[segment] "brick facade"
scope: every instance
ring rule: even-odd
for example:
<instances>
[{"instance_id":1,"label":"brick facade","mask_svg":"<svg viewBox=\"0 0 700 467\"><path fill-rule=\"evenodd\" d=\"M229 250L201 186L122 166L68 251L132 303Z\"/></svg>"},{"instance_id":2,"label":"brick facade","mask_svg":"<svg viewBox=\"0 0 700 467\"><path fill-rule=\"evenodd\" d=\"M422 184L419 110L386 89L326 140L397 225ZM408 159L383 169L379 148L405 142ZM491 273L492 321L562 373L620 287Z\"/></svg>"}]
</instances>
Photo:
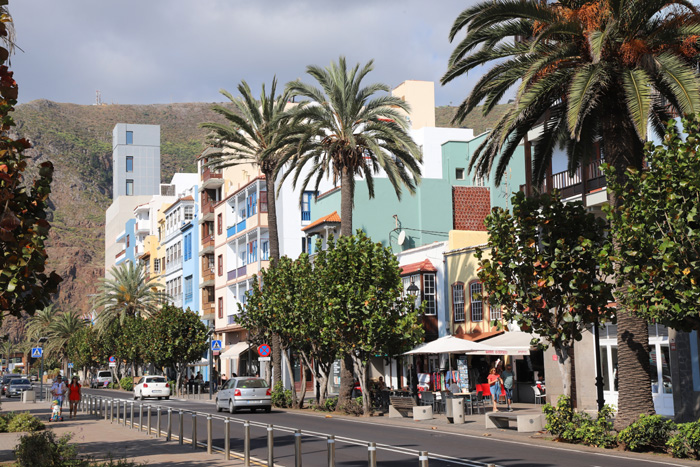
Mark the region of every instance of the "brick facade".
<instances>
[{"instance_id":1,"label":"brick facade","mask_svg":"<svg viewBox=\"0 0 700 467\"><path fill-rule=\"evenodd\" d=\"M490 199L490 189L486 187L452 187L453 215L453 229L458 230L486 231L486 227L484 223L486 217L490 212L491 208Z\"/></svg>"}]
</instances>

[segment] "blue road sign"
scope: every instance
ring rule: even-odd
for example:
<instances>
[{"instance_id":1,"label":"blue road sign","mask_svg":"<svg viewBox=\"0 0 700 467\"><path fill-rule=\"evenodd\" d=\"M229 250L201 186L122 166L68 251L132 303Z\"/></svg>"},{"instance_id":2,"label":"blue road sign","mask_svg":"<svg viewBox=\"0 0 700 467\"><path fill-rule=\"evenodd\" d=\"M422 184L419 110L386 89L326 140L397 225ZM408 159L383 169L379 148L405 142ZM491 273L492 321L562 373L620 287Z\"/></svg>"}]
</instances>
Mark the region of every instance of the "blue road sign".
<instances>
[{"instance_id":1,"label":"blue road sign","mask_svg":"<svg viewBox=\"0 0 700 467\"><path fill-rule=\"evenodd\" d=\"M109 363L116 363L116 358L114 356L110 356L109 359Z\"/></svg>"},{"instance_id":2,"label":"blue road sign","mask_svg":"<svg viewBox=\"0 0 700 467\"><path fill-rule=\"evenodd\" d=\"M69 362L68 364L68 368L72 369L73 367L74 369L74 364Z\"/></svg>"},{"instance_id":3,"label":"blue road sign","mask_svg":"<svg viewBox=\"0 0 700 467\"><path fill-rule=\"evenodd\" d=\"M32 348L31 351L31 357L34 358L41 358L43 354L43 348L39 347L35 348Z\"/></svg>"},{"instance_id":4,"label":"blue road sign","mask_svg":"<svg viewBox=\"0 0 700 467\"><path fill-rule=\"evenodd\" d=\"M221 351L222 345L221 340L213 340L211 344L211 350L214 351Z\"/></svg>"}]
</instances>

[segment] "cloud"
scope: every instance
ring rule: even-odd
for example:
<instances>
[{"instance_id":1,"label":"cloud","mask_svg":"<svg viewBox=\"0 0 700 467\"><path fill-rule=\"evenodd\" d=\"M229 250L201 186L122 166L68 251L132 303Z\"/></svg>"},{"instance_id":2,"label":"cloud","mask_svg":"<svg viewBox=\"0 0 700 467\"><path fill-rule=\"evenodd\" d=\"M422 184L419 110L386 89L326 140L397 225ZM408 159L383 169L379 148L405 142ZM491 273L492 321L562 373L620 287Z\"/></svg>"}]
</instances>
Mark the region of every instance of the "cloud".
<instances>
[{"instance_id":1,"label":"cloud","mask_svg":"<svg viewBox=\"0 0 700 467\"><path fill-rule=\"evenodd\" d=\"M101 90L104 102L141 104L198 101L220 101L219 88L233 89L244 78L255 89L276 75L281 82L305 77L305 69L308 64L326 65L344 54L351 63L375 60L375 70L367 79L395 86L407 79L439 81L452 48L447 38L452 21L471 2L446 0L437 3L414 0L357 1L353 2L320 0L292 1L159 0L106 2L91 0L60 2L53 0L22 0L9 4L15 22L18 44L23 50L13 58L12 67L20 87L20 99L24 102L39 98L86 104L93 102L96 89ZM436 85L437 104L457 103L463 99L476 76L443 86Z\"/></svg>"}]
</instances>

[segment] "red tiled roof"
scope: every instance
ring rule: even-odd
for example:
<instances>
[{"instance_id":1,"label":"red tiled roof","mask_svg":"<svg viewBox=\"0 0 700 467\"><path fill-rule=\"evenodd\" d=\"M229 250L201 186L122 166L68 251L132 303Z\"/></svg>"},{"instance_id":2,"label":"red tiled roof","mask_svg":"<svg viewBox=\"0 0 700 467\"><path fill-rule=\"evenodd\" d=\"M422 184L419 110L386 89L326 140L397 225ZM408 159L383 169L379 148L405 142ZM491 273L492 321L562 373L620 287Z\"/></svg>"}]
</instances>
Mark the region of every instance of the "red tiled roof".
<instances>
[{"instance_id":1,"label":"red tiled roof","mask_svg":"<svg viewBox=\"0 0 700 467\"><path fill-rule=\"evenodd\" d=\"M194 198L191 196L186 196L184 197L179 199L178 201L194 201Z\"/></svg>"},{"instance_id":2,"label":"red tiled roof","mask_svg":"<svg viewBox=\"0 0 700 467\"><path fill-rule=\"evenodd\" d=\"M418 272L437 272L437 270L430 261L429 259L425 259L424 261L400 266L401 270L401 275L407 275L412 274Z\"/></svg>"},{"instance_id":3,"label":"red tiled roof","mask_svg":"<svg viewBox=\"0 0 700 467\"><path fill-rule=\"evenodd\" d=\"M334 212L328 215L318 219L310 224L302 228L301 230L304 231L325 223L341 223L341 219L336 210Z\"/></svg>"}]
</instances>

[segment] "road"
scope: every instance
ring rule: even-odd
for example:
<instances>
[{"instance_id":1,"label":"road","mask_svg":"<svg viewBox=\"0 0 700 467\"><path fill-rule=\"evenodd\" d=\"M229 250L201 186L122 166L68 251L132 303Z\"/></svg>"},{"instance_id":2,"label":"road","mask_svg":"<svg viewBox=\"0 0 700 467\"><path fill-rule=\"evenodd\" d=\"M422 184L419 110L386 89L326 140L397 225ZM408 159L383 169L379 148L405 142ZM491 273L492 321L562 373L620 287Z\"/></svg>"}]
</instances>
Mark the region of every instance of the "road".
<instances>
[{"instance_id":1,"label":"road","mask_svg":"<svg viewBox=\"0 0 700 467\"><path fill-rule=\"evenodd\" d=\"M213 445L224 449L224 418L230 416L231 451L243 452L243 424L247 419L251 424L251 456L263 460L267 460L267 424L273 424L275 465L294 466L294 430L302 430L303 464L316 466L327 465L327 435L335 435L336 466L367 466L367 446L370 441L377 443L377 458L379 466L398 466L417 465L420 451L428 451L430 467L464 466L482 467L486 465L547 467L552 466L583 467L602 466L621 467L653 467L685 464L673 464L671 459L661 457L657 460L636 458L612 451L582 452L557 444L545 446L529 443L527 437L520 440L506 440L463 433L448 433L421 427L406 427L382 424L378 419L367 420L330 417L274 410L269 414L263 413L237 412L232 417L227 412L217 413L212 403L179 400L159 401L155 400L143 403L173 408L173 435L179 431L179 410L184 411L183 426L184 438L191 439L193 412L213 415ZM86 393L131 400L124 392L107 390L83 390ZM206 442L206 416L198 416L197 421L197 440ZM166 408L163 412L162 429L167 429ZM135 422L138 422L138 402L135 406ZM156 419L154 408L152 426L155 431ZM143 423L146 424L147 416L144 409Z\"/></svg>"}]
</instances>

